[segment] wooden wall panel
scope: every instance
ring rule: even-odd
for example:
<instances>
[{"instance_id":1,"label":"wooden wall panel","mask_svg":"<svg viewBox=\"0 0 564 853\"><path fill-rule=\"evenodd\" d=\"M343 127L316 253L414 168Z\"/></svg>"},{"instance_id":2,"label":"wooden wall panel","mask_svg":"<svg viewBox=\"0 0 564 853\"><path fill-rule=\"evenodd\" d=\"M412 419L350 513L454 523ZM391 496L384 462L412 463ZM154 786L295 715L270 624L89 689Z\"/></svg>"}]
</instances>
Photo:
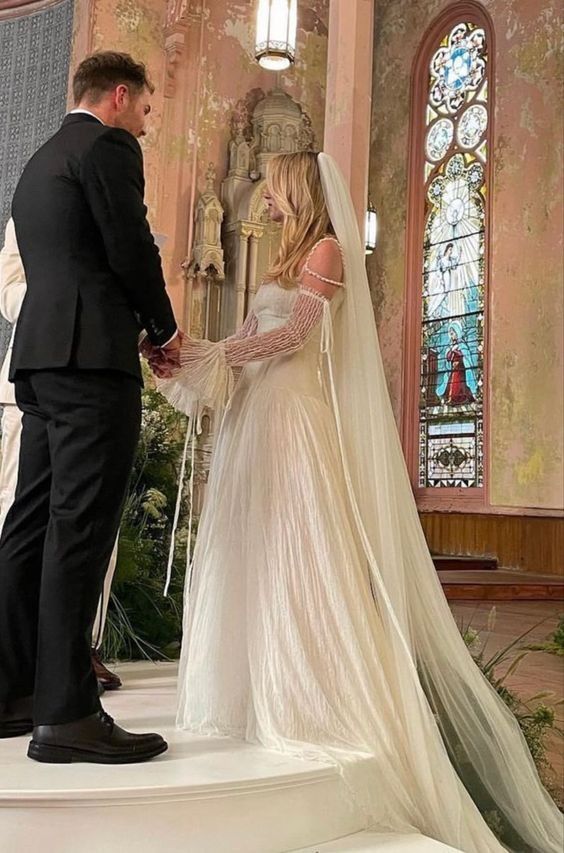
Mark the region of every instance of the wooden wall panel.
<instances>
[{"instance_id":1,"label":"wooden wall panel","mask_svg":"<svg viewBox=\"0 0 564 853\"><path fill-rule=\"evenodd\" d=\"M564 575L564 519L550 517L533 517L430 512L420 514L421 521L431 552L435 554L496 557L500 568L512 569L545 574Z\"/></svg>"}]
</instances>

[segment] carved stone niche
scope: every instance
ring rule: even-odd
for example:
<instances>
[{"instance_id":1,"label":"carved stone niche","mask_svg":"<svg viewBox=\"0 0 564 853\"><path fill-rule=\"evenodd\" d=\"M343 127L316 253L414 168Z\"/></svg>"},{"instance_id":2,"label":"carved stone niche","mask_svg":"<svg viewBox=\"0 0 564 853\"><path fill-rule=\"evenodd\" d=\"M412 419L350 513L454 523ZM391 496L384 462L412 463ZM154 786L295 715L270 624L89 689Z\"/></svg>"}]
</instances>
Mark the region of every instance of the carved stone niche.
<instances>
[{"instance_id":1,"label":"carved stone niche","mask_svg":"<svg viewBox=\"0 0 564 853\"><path fill-rule=\"evenodd\" d=\"M224 244L226 263L221 316L221 333L222 337L233 333L242 323L257 290L278 249L281 228L271 221L267 215L263 199L267 163L274 155L312 149L314 137L310 120L298 103L280 89L275 89L257 103L251 115L245 112L244 102L240 101L232 121L232 138L229 144L229 165L227 178L222 182L221 197L226 214L224 228Z\"/></svg>"},{"instance_id":2,"label":"carved stone niche","mask_svg":"<svg viewBox=\"0 0 564 853\"><path fill-rule=\"evenodd\" d=\"M183 31L176 31L168 34L165 40L165 54L166 58L165 65L165 70L164 93L165 98L173 98L176 92L178 70L183 57L185 46L185 35Z\"/></svg>"},{"instance_id":3,"label":"carved stone niche","mask_svg":"<svg viewBox=\"0 0 564 853\"><path fill-rule=\"evenodd\" d=\"M251 150L255 160L255 169L265 178L267 161L275 154L288 153L311 149L314 141L311 123L300 105L281 89L275 89L257 104L252 117L253 139Z\"/></svg>"},{"instance_id":4,"label":"carved stone niche","mask_svg":"<svg viewBox=\"0 0 564 853\"><path fill-rule=\"evenodd\" d=\"M191 261L186 266L188 290L191 294L190 333L193 337L217 340L220 334L221 293L223 281L225 277L224 256L221 238L221 228L224 216L223 207L214 190L216 175L215 167L210 162L206 175L206 190L201 194L196 207L194 241Z\"/></svg>"}]
</instances>

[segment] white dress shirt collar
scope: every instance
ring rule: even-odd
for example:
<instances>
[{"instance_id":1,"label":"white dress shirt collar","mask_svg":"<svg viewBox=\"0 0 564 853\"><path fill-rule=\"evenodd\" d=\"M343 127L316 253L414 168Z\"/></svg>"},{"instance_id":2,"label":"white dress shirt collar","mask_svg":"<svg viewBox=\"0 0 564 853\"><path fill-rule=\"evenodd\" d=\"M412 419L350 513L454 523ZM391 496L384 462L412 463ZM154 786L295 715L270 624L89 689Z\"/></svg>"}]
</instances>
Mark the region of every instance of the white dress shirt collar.
<instances>
[{"instance_id":1,"label":"white dress shirt collar","mask_svg":"<svg viewBox=\"0 0 564 853\"><path fill-rule=\"evenodd\" d=\"M100 118L96 115L90 111L82 108L74 108L68 113L71 114L86 114L91 116L97 119L100 123L104 124Z\"/></svg>"}]
</instances>

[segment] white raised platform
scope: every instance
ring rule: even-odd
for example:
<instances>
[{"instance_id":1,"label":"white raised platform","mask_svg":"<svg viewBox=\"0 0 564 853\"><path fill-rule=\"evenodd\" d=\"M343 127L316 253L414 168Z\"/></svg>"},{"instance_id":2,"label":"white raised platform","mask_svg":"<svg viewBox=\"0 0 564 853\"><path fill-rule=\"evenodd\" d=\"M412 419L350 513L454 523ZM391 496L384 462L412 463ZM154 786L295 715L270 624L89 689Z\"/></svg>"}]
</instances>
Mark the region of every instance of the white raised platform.
<instances>
[{"instance_id":1,"label":"white raised platform","mask_svg":"<svg viewBox=\"0 0 564 853\"><path fill-rule=\"evenodd\" d=\"M0 741L0 853L203 853L287 853L300 849L309 853L373 853L444 853L453 849L419 836L394 837L360 832L362 820L349 809L339 775L332 766L299 760L228 739L199 738L176 730L173 725L175 697L175 665L135 663L119 667L125 686L118 692L104 695L104 707L125 727L140 731L160 731L169 741L169 752L147 763L112 767L86 764L60 765L37 764L26 757L28 737ZM327 848L319 845L339 838Z\"/></svg>"}]
</instances>

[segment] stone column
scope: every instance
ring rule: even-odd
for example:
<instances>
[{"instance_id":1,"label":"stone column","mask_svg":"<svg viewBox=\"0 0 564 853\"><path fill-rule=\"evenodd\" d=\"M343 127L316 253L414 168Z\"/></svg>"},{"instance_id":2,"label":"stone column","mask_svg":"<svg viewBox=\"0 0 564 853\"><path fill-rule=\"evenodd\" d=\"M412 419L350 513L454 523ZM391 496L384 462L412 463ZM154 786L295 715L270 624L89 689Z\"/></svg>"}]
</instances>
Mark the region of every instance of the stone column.
<instances>
[{"instance_id":1,"label":"stone column","mask_svg":"<svg viewBox=\"0 0 564 853\"><path fill-rule=\"evenodd\" d=\"M371 0L330 0L324 151L333 156L338 163L350 188L353 201L363 233L367 201L370 137L373 52L374 4Z\"/></svg>"},{"instance_id":2,"label":"stone column","mask_svg":"<svg viewBox=\"0 0 564 853\"><path fill-rule=\"evenodd\" d=\"M235 289L236 293L235 320L235 328L239 329L243 322L245 317L245 301L247 286L247 266L249 239L253 231L245 227L240 227L238 233L238 243L236 273Z\"/></svg>"},{"instance_id":3,"label":"stone column","mask_svg":"<svg viewBox=\"0 0 564 853\"><path fill-rule=\"evenodd\" d=\"M257 279L258 253L258 248L259 240L263 232L255 230L250 235L249 267L248 282L248 304L247 309L251 309L259 283Z\"/></svg>"}]
</instances>

